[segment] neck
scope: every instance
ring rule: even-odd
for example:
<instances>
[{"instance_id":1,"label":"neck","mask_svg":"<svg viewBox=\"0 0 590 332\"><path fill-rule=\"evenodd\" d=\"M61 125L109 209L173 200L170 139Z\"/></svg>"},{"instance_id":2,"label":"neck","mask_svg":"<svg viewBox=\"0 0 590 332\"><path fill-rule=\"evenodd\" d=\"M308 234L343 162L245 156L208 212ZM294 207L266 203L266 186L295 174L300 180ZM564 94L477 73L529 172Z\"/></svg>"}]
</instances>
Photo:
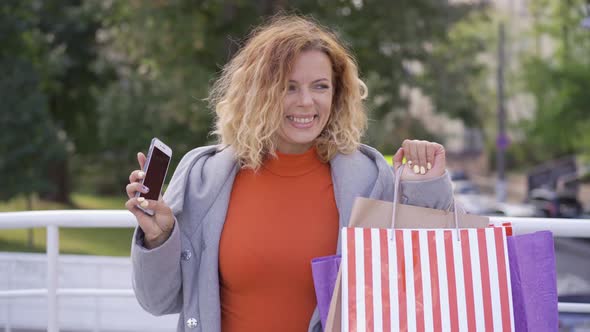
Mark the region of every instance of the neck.
<instances>
[{"instance_id":1,"label":"neck","mask_svg":"<svg viewBox=\"0 0 590 332\"><path fill-rule=\"evenodd\" d=\"M282 154L302 154L308 151L313 145L313 143L309 143L309 144L293 146L279 146L277 147L277 151Z\"/></svg>"}]
</instances>

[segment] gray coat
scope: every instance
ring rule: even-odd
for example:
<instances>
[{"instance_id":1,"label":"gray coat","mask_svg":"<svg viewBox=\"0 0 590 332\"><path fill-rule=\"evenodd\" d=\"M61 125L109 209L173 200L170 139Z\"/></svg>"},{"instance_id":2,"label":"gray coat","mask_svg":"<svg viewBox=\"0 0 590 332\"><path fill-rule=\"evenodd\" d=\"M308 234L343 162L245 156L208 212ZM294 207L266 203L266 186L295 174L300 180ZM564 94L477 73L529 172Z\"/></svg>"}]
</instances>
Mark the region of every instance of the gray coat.
<instances>
[{"instance_id":1,"label":"gray coat","mask_svg":"<svg viewBox=\"0 0 590 332\"><path fill-rule=\"evenodd\" d=\"M231 148L222 149L218 146L208 146L192 150L182 158L163 197L177 218L170 238L159 247L149 250L143 246L143 231L138 227L134 233L131 253L133 272L133 287L140 305L147 311L155 315L180 313L177 331L221 332L221 321L218 270L219 241L225 220L233 182L239 168ZM339 213L340 228L347 226L354 200L357 196L392 201L393 195L394 173L381 154L373 148L363 145L354 153L348 155L338 154L330 162L335 199ZM402 203L426 207L445 209L451 205L451 185L449 177L445 174L439 178L426 181L402 181ZM321 328L317 307L309 323L309 332L320 332ZM335 250L340 253L340 244Z\"/></svg>"}]
</instances>

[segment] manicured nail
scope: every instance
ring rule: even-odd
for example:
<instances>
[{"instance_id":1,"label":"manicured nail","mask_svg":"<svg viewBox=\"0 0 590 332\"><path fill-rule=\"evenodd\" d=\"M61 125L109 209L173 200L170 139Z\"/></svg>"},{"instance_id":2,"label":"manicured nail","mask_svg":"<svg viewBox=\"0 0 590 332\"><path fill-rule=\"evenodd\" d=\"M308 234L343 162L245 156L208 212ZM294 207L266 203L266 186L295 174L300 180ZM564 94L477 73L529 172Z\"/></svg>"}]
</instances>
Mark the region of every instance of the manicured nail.
<instances>
[{"instance_id":1,"label":"manicured nail","mask_svg":"<svg viewBox=\"0 0 590 332\"><path fill-rule=\"evenodd\" d=\"M413 168L414 173L417 174L420 172L419 166L418 165L414 165Z\"/></svg>"},{"instance_id":2,"label":"manicured nail","mask_svg":"<svg viewBox=\"0 0 590 332\"><path fill-rule=\"evenodd\" d=\"M427 164L427 168L429 171L432 167L431 163L429 161Z\"/></svg>"},{"instance_id":3,"label":"manicured nail","mask_svg":"<svg viewBox=\"0 0 590 332\"><path fill-rule=\"evenodd\" d=\"M144 200L140 205L141 207L146 208L148 207L149 203L147 200Z\"/></svg>"},{"instance_id":4,"label":"manicured nail","mask_svg":"<svg viewBox=\"0 0 590 332\"><path fill-rule=\"evenodd\" d=\"M143 185L141 186L143 187L141 187L143 191L143 192L148 193L149 192L149 188Z\"/></svg>"},{"instance_id":5,"label":"manicured nail","mask_svg":"<svg viewBox=\"0 0 590 332\"><path fill-rule=\"evenodd\" d=\"M138 173L138 177L139 179L143 179L145 175L145 172L141 171L139 172Z\"/></svg>"},{"instance_id":6,"label":"manicured nail","mask_svg":"<svg viewBox=\"0 0 590 332\"><path fill-rule=\"evenodd\" d=\"M143 197L138 197L137 199L138 203L139 201L140 203L145 201L145 198Z\"/></svg>"},{"instance_id":7,"label":"manicured nail","mask_svg":"<svg viewBox=\"0 0 590 332\"><path fill-rule=\"evenodd\" d=\"M424 166L420 166L420 174L424 175L426 172L426 170Z\"/></svg>"},{"instance_id":8,"label":"manicured nail","mask_svg":"<svg viewBox=\"0 0 590 332\"><path fill-rule=\"evenodd\" d=\"M412 165L412 161L410 160L408 160L407 163L410 167Z\"/></svg>"}]
</instances>

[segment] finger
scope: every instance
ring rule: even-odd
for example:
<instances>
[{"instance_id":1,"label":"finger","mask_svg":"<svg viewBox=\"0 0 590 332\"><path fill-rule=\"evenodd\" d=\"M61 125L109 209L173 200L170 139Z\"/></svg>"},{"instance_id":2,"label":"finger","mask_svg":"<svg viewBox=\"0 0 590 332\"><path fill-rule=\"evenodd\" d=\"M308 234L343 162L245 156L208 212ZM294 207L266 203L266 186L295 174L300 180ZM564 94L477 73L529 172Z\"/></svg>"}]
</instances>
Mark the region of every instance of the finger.
<instances>
[{"instance_id":1,"label":"finger","mask_svg":"<svg viewBox=\"0 0 590 332\"><path fill-rule=\"evenodd\" d=\"M403 162L404 152L403 148L399 148L395 154L393 158L394 169L396 170L401 166Z\"/></svg>"},{"instance_id":2,"label":"finger","mask_svg":"<svg viewBox=\"0 0 590 332\"><path fill-rule=\"evenodd\" d=\"M413 162L411 158L411 151L410 144L411 144L410 140L407 140L407 139L402 142L402 149L404 152L404 157L405 157L408 164L408 165L412 166Z\"/></svg>"},{"instance_id":3,"label":"finger","mask_svg":"<svg viewBox=\"0 0 590 332\"><path fill-rule=\"evenodd\" d=\"M433 163L434 165L436 147L436 143L430 143L426 145L426 153L427 161L426 166L427 170L433 169L432 168Z\"/></svg>"},{"instance_id":4,"label":"finger","mask_svg":"<svg viewBox=\"0 0 590 332\"><path fill-rule=\"evenodd\" d=\"M435 158L439 155L445 155L445 149L443 145L436 143L432 143L434 144L435 154Z\"/></svg>"},{"instance_id":5,"label":"finger","mask_svg":"<svg viewBox=\"0 0 590 332\"><path fill-rule=\"evenodd\" d=\"M130 174L129 179L129 181L132 182L138 182L142 180L145 176L145 172L141 170L135 170Z\"/></svg>"},{"instance_id":6,"label":"finger","mask_svg":"<svg viewBox=\"0 0 590 332\"><path fill-rule=\"evenodd\" d=\"M137 155L137 159L141 170L144 170L144 166L147 159L145 155L141 152L138 152Z\"/></svg>"},{"instance_id":7,"label":"finger","mask_svg":"<svg viewBox=\"0 0 590 332\"><path fill-rule=\"evenodd\" d=\"M125 204L125 207L135 216L138 223L142 230L147 234L154 233L155 229L153 228L157 227L156 223L153 221L152 217L148 215L137 207L141 202L139 202L139 198L134 198L129 199Z\"/></svg>"},{"instance_id":8,"label":"finger","mask_svg":"<svg viewBox=\"0 0 590 332\"><path fill-rule=\"evenodd\" d=\"M411 158L413 161L412 167L412 171L417 175L420 171L419 165L420 161L418 155L418 151L417 142L416 140L412 140L409 145L409 151Z\"/></svg>"},{"instance_id":9,"label":"finger","mask_svg":"<svg viewBox=\"0 0 590 332\"><path fill-rule=\"evenodd\" d=\"M417 153L419 170L420 174L424 175L426 172L426 161L427 157L426 156L426 146L428 142L426 141L417 141L416 144Z\"/></svg>"},{"instance_id":10,"label":"finger","mask_svg":"<svg viewBox=\"0 0 590 332\"><path fill-rule=\"evenodd\" d=\"M446 166L446 152L444 146L441 145L437 143L435 143L435 150L434 155L435 155L433 164L433 168L435 167L435 162L436 164L440 163L440 165L436 165L436 166L442 168L443 170Z\"/></svg>"},{"instance_id":11,"label":"finger","mask_svg":"<svg viewBox=\"0 0 590 332\"><path fill-rule=\"evenodd\" d=\"M407 165L409 166L409 171L413 171L413 167L414 167L417 161L413 159L415 157L412 153L412 144L413 144L411 140L405 139L402 143L402 147L404 151L404 155L407 161Z\"/></svg>"},{"instance_id":12,"label":"finger","mask_svg":"<svg viewBox=\"0 0 590 332\"><path fill-rule=\"evenodd\" d=\"M149 188L148 188L144 185L138 182L131 182L133 183L129 183L126 187L126 191L129 198L131 198L135 196L137 192L139 192L144 193L144 194L149 192Z\"/></svg>"},{"instance_id":13,"label":"finger","mask_svg":"<svg viewBox=\"0 0 590 332\"><path fill-rule=\"evenodd\" d=\"M125 204L126 209L128 210L138 219L144 214L141 210L137 208L137 199L135 198L130 198Z\"/></svg>"}]
</instances>

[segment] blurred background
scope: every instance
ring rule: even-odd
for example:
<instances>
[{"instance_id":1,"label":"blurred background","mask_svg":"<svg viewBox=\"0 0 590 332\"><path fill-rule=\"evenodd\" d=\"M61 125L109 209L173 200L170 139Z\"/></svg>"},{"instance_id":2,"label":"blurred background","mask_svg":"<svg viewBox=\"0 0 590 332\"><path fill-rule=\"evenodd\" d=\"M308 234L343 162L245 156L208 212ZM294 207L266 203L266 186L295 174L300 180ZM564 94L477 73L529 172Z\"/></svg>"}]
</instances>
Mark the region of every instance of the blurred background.
<instances>
[{"instance_id":1,"label":"blurred background","mask_svg":"<svg viewBox=\"0 0 590 332\"><path fill-rule=\"evenodd\" d=\"M590 205L590 4L589 0L398 0L196 0L115 1L111 0L2 0L0 4L0 211L63 209L123 209L129 172L137 167L136 151L146 151L152 137L158 137L174 149L172 172L183 154L193 148L215 142L211 134L213 114L204 101L212 81L248 36L247 32L267 17L280 12L309 15L337 32L357 57L362 76L369 88L368 108L371 121L364 141L387 155L395 152L405 138L433 140L445 144L457 198L467 211L478 214L530 217L587 218ZM128 256L131 229L68 229L61 230L61 253L119 256ZM578 271L561 285L560 295L590 296L590 264L581 264L590 242L574 239L556 243L556 249L571 252L571 258L558 258L559 269ZM0 252L45 252L45 228L0 231Z\"/></svg>"}]
</instances>

